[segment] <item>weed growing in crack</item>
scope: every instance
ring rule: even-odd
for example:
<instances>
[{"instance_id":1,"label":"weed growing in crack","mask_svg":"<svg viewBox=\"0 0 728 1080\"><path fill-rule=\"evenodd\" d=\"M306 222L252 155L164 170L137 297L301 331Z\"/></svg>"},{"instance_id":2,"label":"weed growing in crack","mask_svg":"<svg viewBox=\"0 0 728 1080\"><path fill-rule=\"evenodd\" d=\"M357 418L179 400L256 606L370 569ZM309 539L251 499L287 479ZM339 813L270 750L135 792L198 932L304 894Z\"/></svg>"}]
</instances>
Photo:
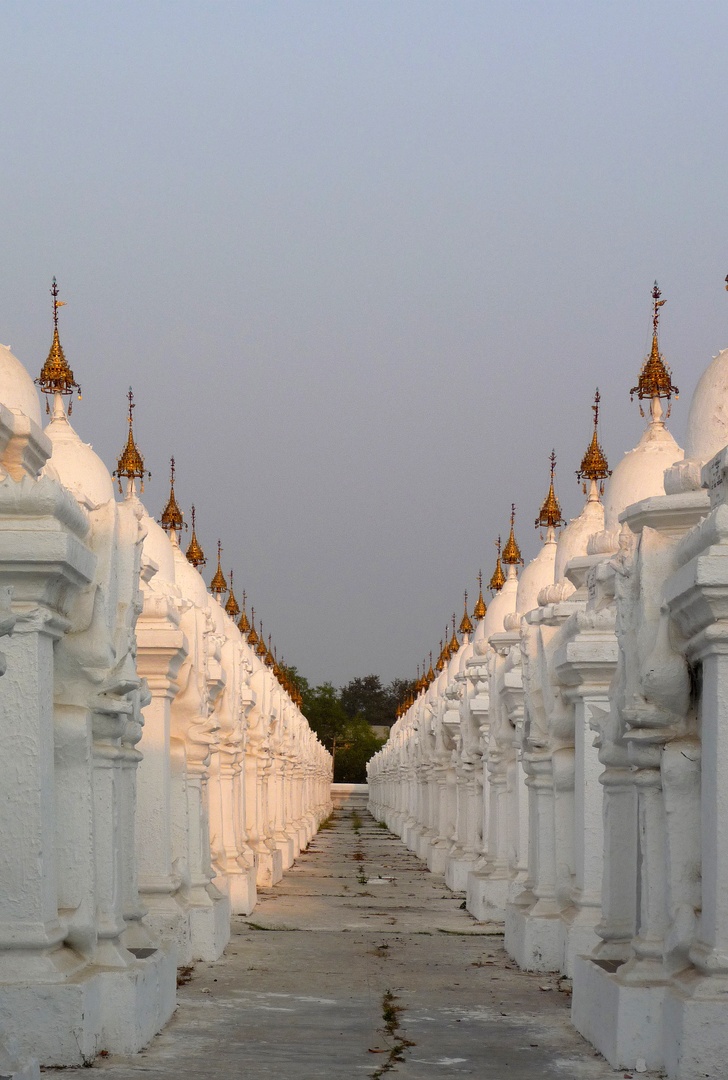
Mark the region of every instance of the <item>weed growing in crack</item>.
<instances>
[{"instance_id":1,"label":"weed growing in crack","mask_svg":"<svg viewBox=\"0 0 728 1080\"><path fill-rule=\"evenodd\" d=\"M385 1062L371 1074L371 1080L377 1080L394 1069L396 1064L405 1062L404 1051L408 1048L414 1046L414 1042L404 1037L400 1030L399 1014L403 1011L403 1007L395 1004L398 999L388 988L382 998L382 1015L384 1022L384 1028L378 1029L386 1041L391 1040L388 1056Z\"/></svg>"},{"instance_id":2,"label":"weed growing in crack","mask_svg":"<svg viewBox=\"0 0 728 1080\"><path fill-rule=\"evenodd\" d=\"M362 819L355 810L352 814L352 826L353 830L357 833L362 829L363 823Z\"/></svg>"}]
</instances>

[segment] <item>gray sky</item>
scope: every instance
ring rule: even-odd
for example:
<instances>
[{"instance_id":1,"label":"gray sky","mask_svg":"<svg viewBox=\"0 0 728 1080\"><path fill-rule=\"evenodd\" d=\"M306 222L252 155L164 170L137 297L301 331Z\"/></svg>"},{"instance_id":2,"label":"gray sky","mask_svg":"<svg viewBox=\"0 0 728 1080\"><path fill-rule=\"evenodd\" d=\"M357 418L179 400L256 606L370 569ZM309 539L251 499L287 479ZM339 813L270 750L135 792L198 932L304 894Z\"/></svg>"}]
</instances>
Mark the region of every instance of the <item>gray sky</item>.
<instances>
[{"instance_id":1,"label":"gray sky","mask_svg":"<svg viewBox=\"0 0 728 1080\"><path fill-rule=\"evenodd\" d=\"M153 474L144 502L159 514L168 494L168 456L178 459L178 500L198 508L199 537L210 558L221 535L224 569L232 567L286 659L314 681L344 682L356 675L410 676L482 569L492 573L495 535L507 529L510 502L518 504L517 536L527 558L539 547L533 522L546 491L551 446L558 452L558 491L567 517L578 513L582 499L573 474L590 437L590 402L597 383L603 394L602 440L612 465L638 440L642 422L628 395L650 343L650 288L657 277L665 299L660 343L682 392L669 426L682 443L691 390L713 353L728 345L726 178L728 174L728 6L721 2L503 3L429 0L257 2L5 2L0 7L0 221L0 337L36 375L51 344L49 280L57 274L63 300L61 340L84 394L71 419L112 469L125 437L125 392L134 385L138 442Z\"/></svg>"}]
</instances>

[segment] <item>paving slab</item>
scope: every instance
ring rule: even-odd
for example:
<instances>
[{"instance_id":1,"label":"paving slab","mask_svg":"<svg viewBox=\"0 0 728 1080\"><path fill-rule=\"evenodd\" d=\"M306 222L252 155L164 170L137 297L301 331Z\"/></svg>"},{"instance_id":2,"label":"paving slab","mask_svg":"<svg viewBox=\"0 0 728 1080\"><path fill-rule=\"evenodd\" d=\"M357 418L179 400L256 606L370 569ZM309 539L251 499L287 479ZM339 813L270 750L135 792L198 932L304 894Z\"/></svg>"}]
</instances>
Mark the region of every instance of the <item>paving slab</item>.
<instances>
[{"instance_id":1,"label":"paving slab","mask_svg":"<svg viewBox=\"0 0 728 1080\"><path fill-rule=\"evenodd\" d=\"M400 842L365 813L340 808L277 886L263 892L252 916L233 920L233 937L220 962L196 965L179 992L179 1007L172 1021L144 1052L130 1057L103 1056L92 1066L109 1080L170 1080L188 1076L201 1080L345 1080L388 1077L392 1080L446 1080L465 1076L488 1080L596 1080L632 1075L612 1068L570 1026L568 984L556 977L521 973L506 955L498 928L476 922L463 907L464 895L449 892L442 876L431 874ZM76 1069L44 1071L66 1078Z\"/></svg>"}]
</instances>

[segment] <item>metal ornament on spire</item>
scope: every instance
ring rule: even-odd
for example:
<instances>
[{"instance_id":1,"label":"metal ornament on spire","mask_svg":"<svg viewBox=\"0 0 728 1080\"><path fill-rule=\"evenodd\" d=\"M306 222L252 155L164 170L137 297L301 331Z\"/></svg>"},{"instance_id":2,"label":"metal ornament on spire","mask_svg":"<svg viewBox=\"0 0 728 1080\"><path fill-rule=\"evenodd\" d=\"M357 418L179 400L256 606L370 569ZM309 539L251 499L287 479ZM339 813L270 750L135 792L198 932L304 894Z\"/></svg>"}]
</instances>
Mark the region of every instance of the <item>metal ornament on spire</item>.
<instances>
[{"instance_id":1,"label":"metal ornament on spire","mask_svg":"<svg viewBox=\"0 0 728 1080\"><path fill-rule=\"evenodd\" d=\"M259 637L258 644L256 650L257 656L264 657L266 653L266 647L264 639L263 626L262 620L259 618Z\"/></svg>"},{"instance_id":2,"label":"metal ornament on spire","mask_svg":"<svg viewBox=\"0 0 728 1080\"><path fill-rule=\"evenodd\" d=\"M429 654L429 668L427 674L428 685L432 684L435 680L436 677L433 670L432 661L432 651Z\"/></svg>"},{"instance_id":3,"label":"metal ornament on spire","mask_svg":"<svg viewBox=\"0 0 728 1080\"><path fill-rule=\"evenodd\" d=\"M242 596L243 600L241 617L238 623L238 627L243 635L247 635L250 630L250 624L246 612L246 593L244 589Z\"/></svg>"},{"instance_id":4,"label":"metal ornament on spire","mask_svg":"<svg viewBox=\"0 0 728 1080\"><path fill-rule=\"evenodd\" d=\"M459 627L459 633L464 634L471 634L474 629L473 625L469 617L467 607L468 595L467 590L464 593L464 614Z\"/></svg>"},{"instance_id":5,"label":"metal ornament on spire","mask_svg":"<svg viewBox=\"0 0 728 1080\"><path fill-rule=\"evenodd\" d=\"M240 613L240 609L233 592L233 573L232 568L229 575L230 581L230 586L228 599L225 605L225 612L234 620L237 618Z\"/></svg>"},{"instance_id":6,"label":"metal ornament on spire","mask_svg":"<svg viewBox=\"0 0 728 1080\"><path fill-rule=\"evenodd\" d=\"M271 636L269 633L268 638L268 645L265 651L265 656L264 661L265 665L271 668L274 666L274 659L271 648Z\"/></svg>"},{"instance_id":7,"label":"metal ornament on spire","mask_svg":"<svg viewBox=\"0 0 728 1080\"><path fill-rule=\"evenodd\" d=\"M505 576L501 564L501 539L500 535L495 543L497 550L497 557L496 566L488 587L495 592L500 591L505 582Z\"/></svg>"},{"instance_id":8,"label":"metal ornament on spire","mask_svg":"<svg viewBox=\"0 0 728 1080\"><path fill-rule=\"evenodd\" d=\"M449 635L449 626L450 625L446 624L445 629L445 635L444 639L445 643L442 656L443 654L444 662L447 663L452 657L452 651L450 646Z\"/></svg>"},{"instance_id":9,"label":"metal ornament on spire","mask_svg":"<svg viewBox=\"0 0 728 1080\"><path fill-rule=\"evenodd\" d=\"M128 396L128 419L129 429L127 443L117 462L117 469L111 474L118 479L119 492L122 493L122 477L126 477L128 481L133 482L137 477L140 481L140 491L144 492L144 477L151 479L151 473L145 468L144 459L140 453L133 437L133 409L136 407L134 403L132 388L129 386ZM131 483L130 483L127 490L131 490Z\"/></svg>"},{"instance_id":10,"label":"metal ornament on spire","mask_svg":"<svg viewBox=\"0 0 728 1080\"><path fill-rule=\"evenodd\" d=\"M444 655L443 642L440 638L440 653L437 661L435 667L438 673L443 671L444 665L444 661L443 657Z\"/></svg>"},{"instance_id":11,"label":"metal ornament on spire","mask_svg":"<svg viewBox=\"0 0 728 1080\"><path fill-rule=\"evenodd\" d=\"M482 595L482 570L478 573L479 593L479 598L475 605L473 612L473 618L480 622L486 614L487 608Z\"/></svg>"},{"instance_id":12,"label":"metal ornament on spire","mask_svg":"<svg viewBox=\"0 0 728 1080\"><path fill-rule=\"evenodd\" d=\"M510 534L502 553L502 561L508 565L523 565L523 561L520 550L514 536L515 504L512 504L511 511Z\"/></svg>"},{"instance_id":13,"label":"metal ornament on spire","mask_svg":"<svg viewBox=\"0 0 728 1080\"><path fill-rule=\"evenodd\" d=\"M594 415L594 429L591 442L582 460L580 468L576 473L578 481L582 483L583 493L587 494L587 481L599 485L599 494L604 495L604 480L611 476L611 471L608 467L607 459L598 440L598 427L600 395L597 387L595 394L594 403L591 407Z\"/></svg>"},{"instance_id":14,"label":"metal ornament on spire","mask_svg":"<svg viewBox=\"0 0 728 1080\"><path fill-rule=\"evenodd\" d=\"M49 395L59 395L71 397L75 391L81 401L81 386L75 381L73 373L67 362L59 339L58 328L58 308L66 304L58 300L58 290L55 276L51 288L51 294L53 298L53 311L54 329L51 347L47 358L42 368L40 375L35 381L43 393ZM69 400L68 415L72 413L72 402ZM51 412L47 401L46 412Z\"/></svg>"},{"instance_id":15,"label":"metal ornament on spire","mask_svg":"<svg viewBox=\"0 0 728 1080\"><path fill-rule=\"evenodd\" d=\"M556 460L555 452L553 449L550 458L550 486L549 491L540 509L538 517L535 522L535 528L543 527L554 530L566 523L561 514L561 508L554 490L554 479Z\"/></svg>"},{"instance_id":16,"label":"metal ornament on spire","mask_svg":"<svg viewBox=\"0 0 728 1080\"><path fill-rule=\"evenodd\" d=\"M186 557L191 564L197 568L206 565L206 560L204 552L199 543L196 536L196 514L195 507L193 504L191 508L192 530L191 540L186 552Z\"/></svg>"},{"instance_id":17,"label":"metal ornament on spire","mask_svg":"<svg viewBox=\"0 0 728 1080\"><path fill-rule=\"evenodd\" d=\"M182 513L177 503L174 490L175 468L175 460L173 456L170 460L171 475L170 488L170 496L160 518L159 523L168 535L179 543L182 529L186 527Z\"/></svg>"},{"instance_id":18,"label":"metal ornament on spire","mask_svg":"<svg viewBox=\"0 0 728 1080\"><path fill-rule=\"evenodd\" d=\"M221 567L221 557L222 547L221 542L218 538L218 553L217 568L213 578L210 584L210 592L219 598L228 591L226 582Z\"/></svg>"},{"instance_id":19,"label":"metal ornament on spire","mask_svg":"<svg viewBox=\"0 0 728 1080\"><path fill-rule=\"evenodd\" d=\"M630 400L636 393L640 401L650 398L651 404L650 410L652 421L659 421L662 414L659 399L663 398L671 402L672 396L679 397L678 388L671 382L671 372L658 348L658 333L659 309L667 302L660 299L661 292L655 280L652 292L653 304L653 332L651 354L646 359L641 370L638 383L630 392ZM640 403L640 414L645 415ZM666 415L670 415L670 404Z\"/></svg>"},{"instance_id":20,"label":"metal ornament on spire","mask_svg":"<svg viewBox=\"0 0 728 1080\"><path fill-rule=\"evenodd\" d=\"M251 626L247 636L247 641L251 647L255 647L258 642L258 636L255 627L255 610L253 606L251 609Z\"/></svg>"},{"instance_id":21,"label":"metal ornament on spire","mask_svg":"<svg viewBox=\"0 0 728 1080\"><path fill-rule=\"evenodd\" d=\"M456 623L456 616L453 612L452 619L452 636L449 644L450 652L454 655L459 650L460 646L457 636L455 627Z\"/></svg>"}]
</instances>

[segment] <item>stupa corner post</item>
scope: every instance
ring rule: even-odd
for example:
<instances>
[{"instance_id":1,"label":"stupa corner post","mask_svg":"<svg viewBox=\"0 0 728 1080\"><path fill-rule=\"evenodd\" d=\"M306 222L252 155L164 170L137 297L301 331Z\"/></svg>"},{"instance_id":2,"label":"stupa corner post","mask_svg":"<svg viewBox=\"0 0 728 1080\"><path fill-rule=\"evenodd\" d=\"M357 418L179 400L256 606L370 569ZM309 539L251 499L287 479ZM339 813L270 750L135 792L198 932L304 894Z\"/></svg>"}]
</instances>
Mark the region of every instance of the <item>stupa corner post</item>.
<instances>
[{"instance_id":1,"label":"stupa corner post","mask_svg":"<svg viewBox=\"0 0 728 1080\"><path fill-rule=\"evenodd\" d=\"M369 764L370 809L454 889L466 889L468 911L504 934L506 950L524 971L557 971L573 980L572 1021L615 1068L634 1069L640 1061L676 1080L723 1074L728 1053L728 836L724 810L728 797L728 451L722 416L728 404L728 350L718 353L701 377L690 407L685 453L675 442L666 423L675 387L656 338L661 295L656 287L653 343L633 393L642 404L645 425L641 441L610 472L598 430L600 394L595 397L592 437L577 474L586 499L578 518L558 525L554 482L540 511L541 549L529 566L521 570L512 511L508 545L500 545L488 603L468 641L466 659L448 657L439 677L405 702L389 740Z\"/></svg>"},{"instance_id":2,"label":"stupa corner post","mask_svg":"<svg viewBox=\"0 0 728 1080\"><path fill-rule=\"evenodd\" d=\"M141 500L149 474L133 433L134 394L128 393L128 435L113 475L71 425L71 404L79 389L61 343L55 282L53 341L37 384L48 400L47 425L42 430L38 392L25 368L4 345L0 347L0 715L3 880L0 895L0 1054L22 1080L37 1074L37 1065L73 1066L91 1062L101 1052L134 1053L150 1042L176 1009L177 966L219 958L230 936L230 915L250 914L257 902L257 889L276 876L265 870L265 858L280 872L292 862L330 811L331 758L307 726L296 689L272 658L260 655L199 572L205 561L198 539L185 556L180 546L185 521L173 491L158 525Z\"/></svg>"}]
</instances>

